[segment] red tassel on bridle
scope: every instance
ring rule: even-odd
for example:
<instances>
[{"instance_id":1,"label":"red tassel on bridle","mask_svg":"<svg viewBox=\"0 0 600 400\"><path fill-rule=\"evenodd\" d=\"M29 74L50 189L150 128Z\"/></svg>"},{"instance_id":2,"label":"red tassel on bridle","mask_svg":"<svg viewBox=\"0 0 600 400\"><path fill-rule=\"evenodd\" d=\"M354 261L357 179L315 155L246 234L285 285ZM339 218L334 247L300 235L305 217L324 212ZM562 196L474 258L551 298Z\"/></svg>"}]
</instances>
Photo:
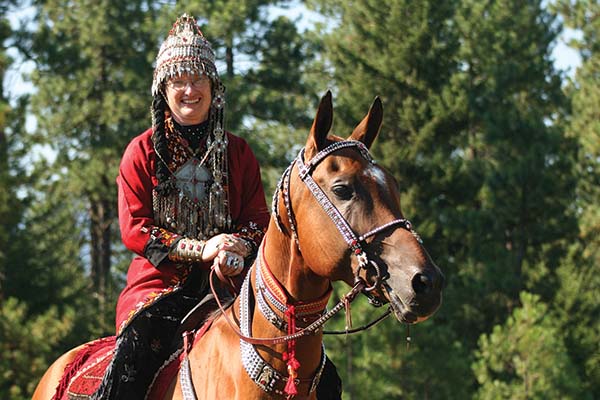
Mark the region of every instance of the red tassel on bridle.
<instances>
[{"instance_id":1,"label":"red tassel on bridle","mask_svg":"<svg viewBox=\"0 0 600 400\"><path fill-rule=\"evenodd\" d=\"M297 369L301 366L295 355L295 348L296 340L289 340L287 343L287 352L284 352L283 359L287 361L288 377L287 383L284 389L284 392L289 400L298 394L296 382L297 374ZM285 315L287 317L288 329L288 334L292 334L296 333L296 326L295 309L294 305L288 305Z\"/></svg>"}]
</instances>

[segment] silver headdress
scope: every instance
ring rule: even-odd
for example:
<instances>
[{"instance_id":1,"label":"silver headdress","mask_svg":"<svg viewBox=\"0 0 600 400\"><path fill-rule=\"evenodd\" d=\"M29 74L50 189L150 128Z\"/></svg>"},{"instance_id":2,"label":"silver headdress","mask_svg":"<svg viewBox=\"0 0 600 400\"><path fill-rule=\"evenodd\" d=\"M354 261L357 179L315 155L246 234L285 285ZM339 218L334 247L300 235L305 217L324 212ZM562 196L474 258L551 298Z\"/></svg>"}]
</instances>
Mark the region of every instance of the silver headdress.
<instances>
[{"instance_id":1,"label":"silver headdress","mask_svg":"<svg viewBox=\"0 0 600 400\"><path fill-rule=\"evenodd\" d=\"M162 44L157 55L151 94L156 95L165 81L173 77L179 76L186 73L205 73L212 79L218 79L217 70L215 64L215 54L210 43L204 36L197 24L195 19L187 14L184 14L177 19L170 31L168 36Z\"/></svg>"}]
</instances>

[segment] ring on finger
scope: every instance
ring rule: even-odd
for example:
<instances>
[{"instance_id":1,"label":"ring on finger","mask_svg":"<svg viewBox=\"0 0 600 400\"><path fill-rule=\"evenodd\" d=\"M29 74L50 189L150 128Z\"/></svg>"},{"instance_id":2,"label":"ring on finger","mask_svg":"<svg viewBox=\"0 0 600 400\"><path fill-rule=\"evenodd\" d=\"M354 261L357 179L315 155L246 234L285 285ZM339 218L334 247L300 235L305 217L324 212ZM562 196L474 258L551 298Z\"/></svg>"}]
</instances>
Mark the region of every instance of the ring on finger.
<instances>
[{"instance_id":1,"label":"ring on finger","mask_svg":"<svg viewBox=\"0 0 600 400\"><path fill-rule=\"evenodd\" d=\"M226 261L226 265L228 266L232 266L234 263L234 259L235 261L234 257L230 256L228 256Z\"/></svg>"}]
</instances>

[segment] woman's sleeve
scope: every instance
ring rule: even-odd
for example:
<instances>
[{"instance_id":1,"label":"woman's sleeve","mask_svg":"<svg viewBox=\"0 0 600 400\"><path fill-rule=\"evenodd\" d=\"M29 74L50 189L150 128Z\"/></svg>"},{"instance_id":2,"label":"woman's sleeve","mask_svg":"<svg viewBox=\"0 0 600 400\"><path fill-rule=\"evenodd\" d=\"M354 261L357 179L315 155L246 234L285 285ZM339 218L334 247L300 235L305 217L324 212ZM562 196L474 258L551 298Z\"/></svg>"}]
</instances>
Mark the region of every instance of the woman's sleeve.
<instances>
[{"instance_id":1,"label":"woman's sleeve","mask_svg":"<svg viewBox=\"0 0 600 400\"><path fill-rule=\"evenodd\" d=\"M153 217L152 200L153 185L150 171L154 164L150 162L148 151L144 148L142 140L134 140L127 148L122 158L117 179L119 220L122 240L127 248L137 254L146 258L156 267L167 257L170 246L180 238L178 235L161 228L156 227Z\"/></svg>"}]
</instances>

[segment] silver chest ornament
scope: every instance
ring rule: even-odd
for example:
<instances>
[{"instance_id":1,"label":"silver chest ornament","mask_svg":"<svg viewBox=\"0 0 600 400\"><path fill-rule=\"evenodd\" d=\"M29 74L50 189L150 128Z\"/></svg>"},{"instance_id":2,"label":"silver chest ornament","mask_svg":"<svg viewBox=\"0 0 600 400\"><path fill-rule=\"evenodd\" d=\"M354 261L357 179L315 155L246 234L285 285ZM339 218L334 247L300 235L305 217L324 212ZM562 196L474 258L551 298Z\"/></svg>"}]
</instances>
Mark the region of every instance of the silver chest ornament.
<instances>
[{"instance_id":1,"label":"silver chest ornament","mask_svg":"<svg viewBox=\"0 0 600 400\"><path fill-rule=\"evenodd\" d=\"M203 201L207 196L208 185L211 178L211 174L207 168L203 166L199 159L194 157L190 159L174 173L176 179L175 186L180 190L180 195L184 195L189 200L196 204Z\"/></svg>"}]
</instances>

